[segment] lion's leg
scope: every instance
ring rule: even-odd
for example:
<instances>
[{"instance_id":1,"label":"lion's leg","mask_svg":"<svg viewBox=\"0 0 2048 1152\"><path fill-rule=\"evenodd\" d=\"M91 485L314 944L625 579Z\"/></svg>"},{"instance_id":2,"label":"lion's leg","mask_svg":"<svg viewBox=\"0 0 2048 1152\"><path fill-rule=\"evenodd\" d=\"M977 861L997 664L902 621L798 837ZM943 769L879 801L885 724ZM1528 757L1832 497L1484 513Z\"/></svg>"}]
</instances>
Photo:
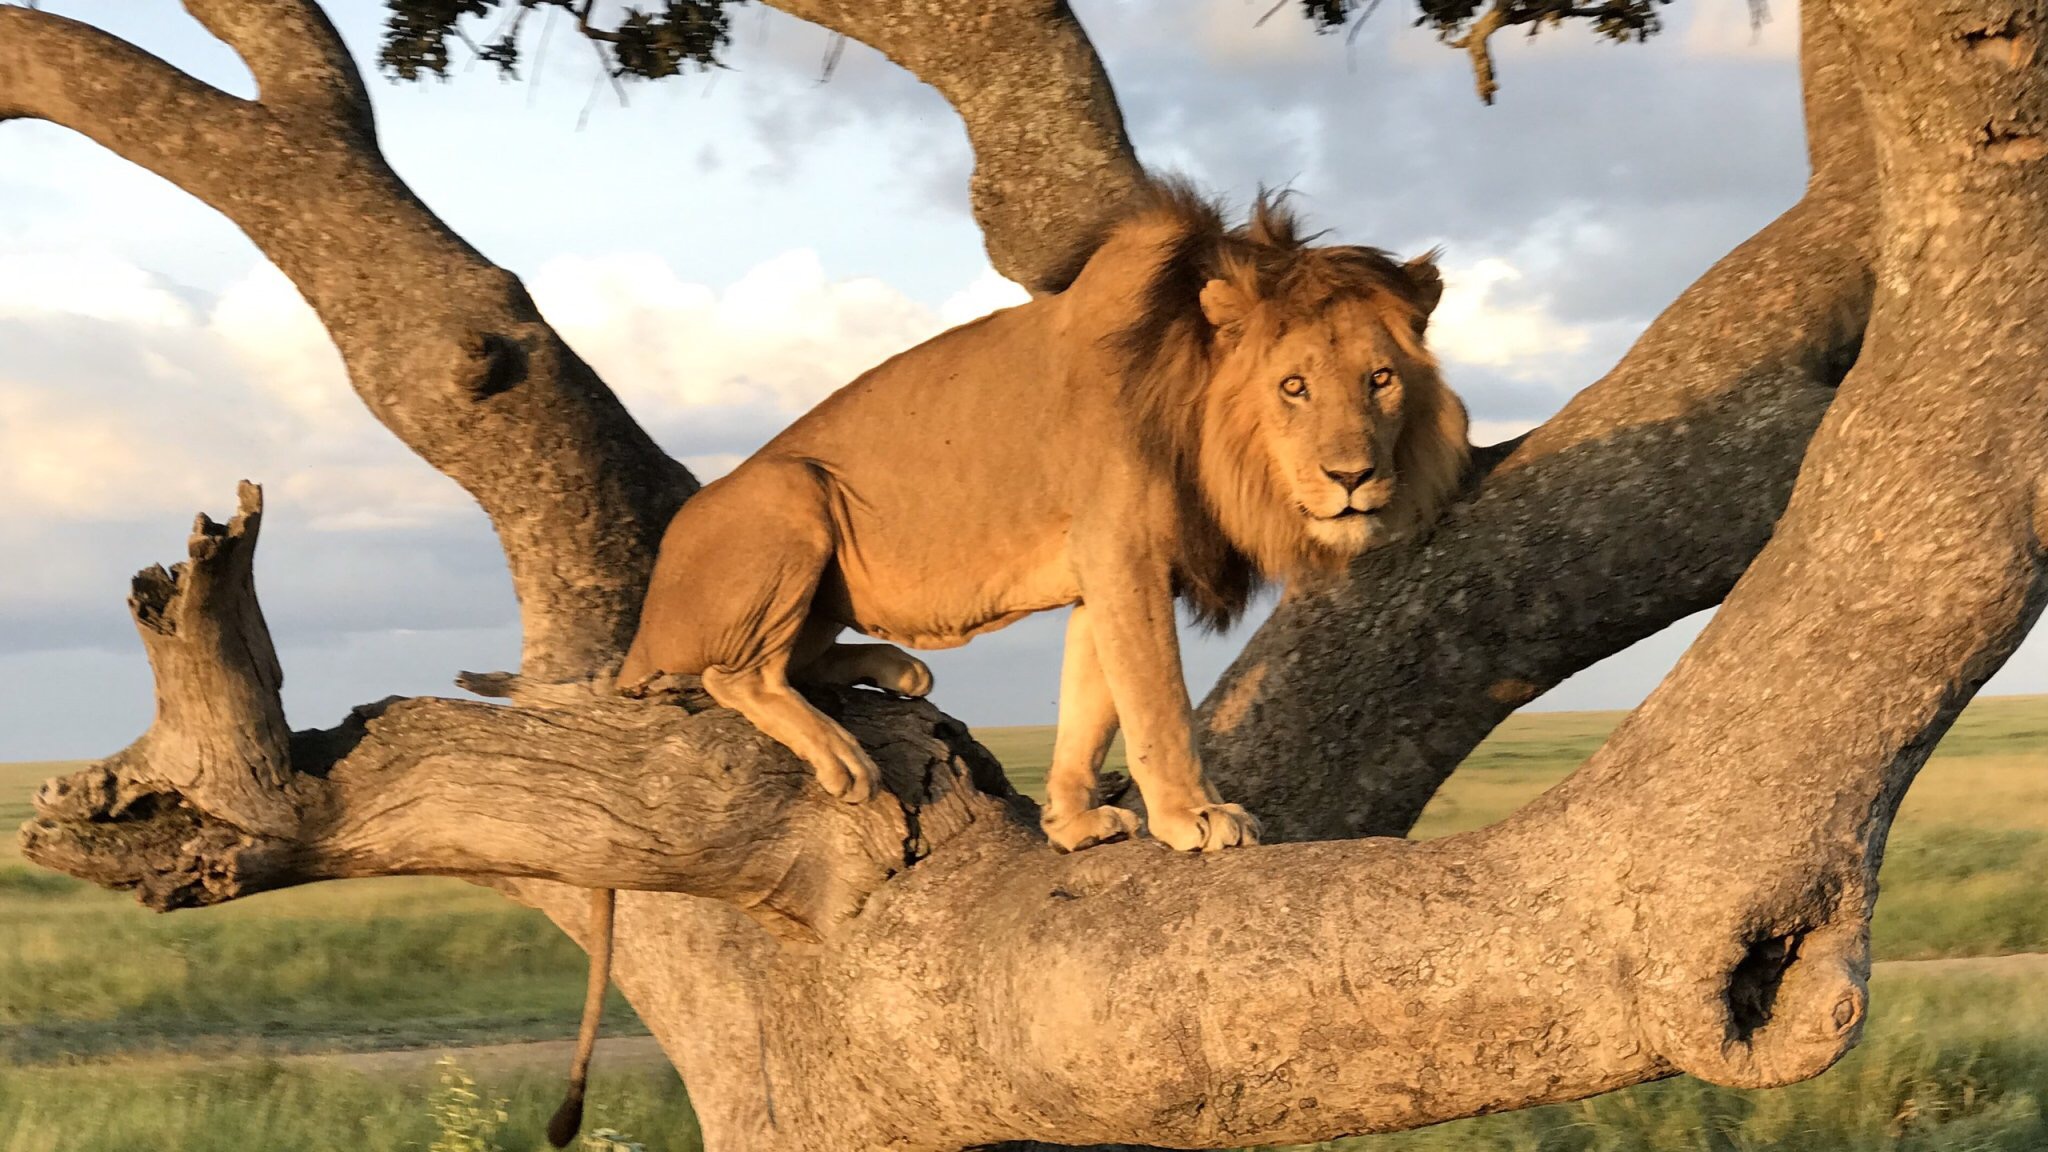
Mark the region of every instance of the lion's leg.
<instances>
[{"instance_id":1,"label":"lion's leg","mask_svg":"<svg viewBox=\"0 0 2048 1152\"><path fill-rule=\"evenodd\" d=\"M933 686L932 673L924 662L895 646L884 643L835 643L829 644L793 677L800 682L847 686L866 684L905 696L922 697L929 694Z\"/></svg>"},{"instance_id":2,"label":"lion's leg","mask_svg":"<svg viewBox=\"0 0 2048 1152\"><path fill-rule=\"evenodd\" d=\"M1258 822L1239 805L1217 802L1204 778L1195 746L1193 716L1182 672L1174 620L1169 567L1163 558L1142 552L1142 545L1109 531L1089 542L1076 559L1098 658L1124 731L1131 774L1145 800L1147 829L1154 838L1177 849L1207 851L1257 843Z\"/></svg>"},{"instance_id":3,"label":"lion's leg","mask_svg":"<svg viewBox=\"0 0 2048 1152\"><path fill-rule=\"evenodd\" d=\"M702 683L716 701L739 712L769 736L786 746L811 766L827 793L856 804L873 797L880 773L869 756L842 726L816 709L790 686L787 677L787 652L781 652L761 666L741 669L705 668Z\"/></svg>"},{"instance_id":4,"label":"lion's leg","mask_svg":"<svg viewBox=\"0 0 2048 1152\"><path fill-rule=\"evenodd\" d=\"M650 611L661 594L661 614L644 613L633 672L700 673L704 687L718 703L734 709L808 763L827 792L855 803L872 796L878 776L873 762L844 729L797 694L787 681L790 664L828 645L838 629L825 629L813 619L814 595L837 546L824 478L806 464L770 460L746 465L685 504L664 542L650 596Z\"/></svg>"},{"instance_id":5,"label":"lion's leg","mask_svg":"<svg viewBox=\"0 0 2048 1152\"><path fill-rule=\"evenodd\" d=\"M1040 821L1050 841L1065 852L1136 834L1139 825L1135 814L1123 809L1098 805L1096 786L1099 771L1118 726L1117 713L1098 658L1088 610L1083 604L1073 608L1067 629L1060 685L1058 725L1052 762L1047 777L1047 802Z\"/></svg>"}]
</instances>

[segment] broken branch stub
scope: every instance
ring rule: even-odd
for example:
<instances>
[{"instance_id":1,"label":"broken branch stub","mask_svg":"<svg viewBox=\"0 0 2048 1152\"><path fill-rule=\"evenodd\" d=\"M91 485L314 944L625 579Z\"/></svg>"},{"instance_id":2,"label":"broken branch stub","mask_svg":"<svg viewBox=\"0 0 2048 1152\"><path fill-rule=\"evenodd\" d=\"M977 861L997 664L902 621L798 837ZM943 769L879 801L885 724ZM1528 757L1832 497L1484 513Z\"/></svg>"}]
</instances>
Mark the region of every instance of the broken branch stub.
<instances>
[{"instance_id":1,"label":"broken branch stub","mask_svg":"<svg viewBox=\"0 0 2048 1152\"><path fill-rule=\"evenodd\" d=\"M254 591L253 557L262 517L262 489L244 480L239 487L238 509L225 526L200 513L188 543L188 559L168 569L155 565L135 575L129 605L155 677L156 716L149 730L136 742L101 765L132 790L177 792L221 822L252 833L288 839L297 828L298 815L284 792L290 779L289 732L281 701L282 670Z\"/></svg>"}]
</instances>

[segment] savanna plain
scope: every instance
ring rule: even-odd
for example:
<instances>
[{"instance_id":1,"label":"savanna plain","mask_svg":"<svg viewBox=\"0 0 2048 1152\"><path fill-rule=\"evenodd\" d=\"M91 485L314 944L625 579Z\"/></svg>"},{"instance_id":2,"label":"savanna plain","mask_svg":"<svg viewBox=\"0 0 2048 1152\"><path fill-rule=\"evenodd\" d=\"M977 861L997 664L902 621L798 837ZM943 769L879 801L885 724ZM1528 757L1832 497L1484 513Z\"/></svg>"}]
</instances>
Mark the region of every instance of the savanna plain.
<instances>
[{"instance_id":1,"label":"savanna plain","mask_svg":"<svg viewBox=\"0 0 2048 1152\"><path fill-rule=\"evenodd\" d=\"M226 907L166 916L22 862L7 838L0 850L0 1152L378 1152L405 1149L522 1152L546 1147L539 1133L558 1098L580 998L585 957L540 916L480 887L429 878L356 881L259 896ZM1679 1078L1588 1101L1319 1147L1356 1152L1725 1150L2038 1152L2048 1148L2048 697L1981 699L1968 710L1914 786L1890 840L1872 937L1879 962L1864 1044L1818 1080L1784 1089L1740 1093ZM1617 714L1535 713L1515 716L1468 759L1431 806L1414 834L1429 838L1485 825L1513 811L1581 763L1619 718ZM702 1147L685 1091L616 993L585 1125L585 1152L691 1152ZM1021 789L1037 789L1051 748L1050 727L982 731ZM0 828L22 822L34 787L67 764L0 764Z\"/></svg>"}]
</instances>

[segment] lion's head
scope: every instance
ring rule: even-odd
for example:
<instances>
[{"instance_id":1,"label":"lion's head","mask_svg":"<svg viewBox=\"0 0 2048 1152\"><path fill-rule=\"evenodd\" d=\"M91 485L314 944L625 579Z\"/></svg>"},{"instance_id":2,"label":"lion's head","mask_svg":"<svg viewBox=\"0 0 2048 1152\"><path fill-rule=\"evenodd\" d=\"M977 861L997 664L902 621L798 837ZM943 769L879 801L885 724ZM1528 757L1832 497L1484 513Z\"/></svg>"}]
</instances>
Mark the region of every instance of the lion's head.
<instances>
[{"instance_id":1,"label":"lion's head","mask_svg":"<svg viewBox=\"0 0 2048 1152\"><path fill-rule=\"evenodd\" d=\"M1237 615L1259 578L1284 579L1336 567L1369 547L1413 534L1433 522L1457 490L1469 460L1466 409L1443 382L1424 340L1426 323L1442 292L1433 253L1402 264L1373 248L1311 245L1284 204L1262 195L1247 225L1226 229L1216 208L1177 183L1163 182L1129 221L1166 237L1138 319L1116 341L1127 357L1125 404L1142 436L1185 479L1187 515L1210 521L1228 547L1197 523L1183 546L1181 589L1205 621L1220 624Z\"/></svg>"}]
</instances>

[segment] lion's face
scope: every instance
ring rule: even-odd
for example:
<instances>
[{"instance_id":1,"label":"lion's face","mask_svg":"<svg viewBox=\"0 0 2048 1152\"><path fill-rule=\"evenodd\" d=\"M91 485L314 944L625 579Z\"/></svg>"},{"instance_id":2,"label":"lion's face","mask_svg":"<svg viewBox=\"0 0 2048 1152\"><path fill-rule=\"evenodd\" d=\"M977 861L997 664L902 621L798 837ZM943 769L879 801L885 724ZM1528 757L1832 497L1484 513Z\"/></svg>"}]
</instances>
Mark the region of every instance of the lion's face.
<instances>
[{"instance_id":1,"label":"lion's face","mask_svg":"<svg viewBox=\"0 0 2048 1152\"><path fill-rule=\"evenodd\" d=\"M1405 358L1368 306L1350 303L1309 324L1295 326L1266 347L1253 349L1239 381L1261 408L1260 437L1281 495L1303 519L1308 534L1324 548L1349 554L1362 550L1395 530L1390 518L1401 479L1394 449L1403 431Z\"/></svg>"},{"instance_id":2,"label":"lion's face","mask_svg":"<svg viewBox=\"0 0 2048 1152\"><path fill-rule=\"evenodd\" d=\"M1416 340L1397 340L1384 313L1367 301L1341 301L1313 316L1284 322L1249 301L1230 301L1220 289L1204 298L1205 309L1231 325L1235 337L1217 369L1212 443L1230 443L1241 456L1238 493L1250 498L1250 472L1263 456L1265 499L1283 505L1299 537L1334 559L1407 535L1435 517L1464 462L1463 408L1448 394ZM1284 531L1279 521L1268 521L1271 531Z\"/></svg>"}]
</instances>

